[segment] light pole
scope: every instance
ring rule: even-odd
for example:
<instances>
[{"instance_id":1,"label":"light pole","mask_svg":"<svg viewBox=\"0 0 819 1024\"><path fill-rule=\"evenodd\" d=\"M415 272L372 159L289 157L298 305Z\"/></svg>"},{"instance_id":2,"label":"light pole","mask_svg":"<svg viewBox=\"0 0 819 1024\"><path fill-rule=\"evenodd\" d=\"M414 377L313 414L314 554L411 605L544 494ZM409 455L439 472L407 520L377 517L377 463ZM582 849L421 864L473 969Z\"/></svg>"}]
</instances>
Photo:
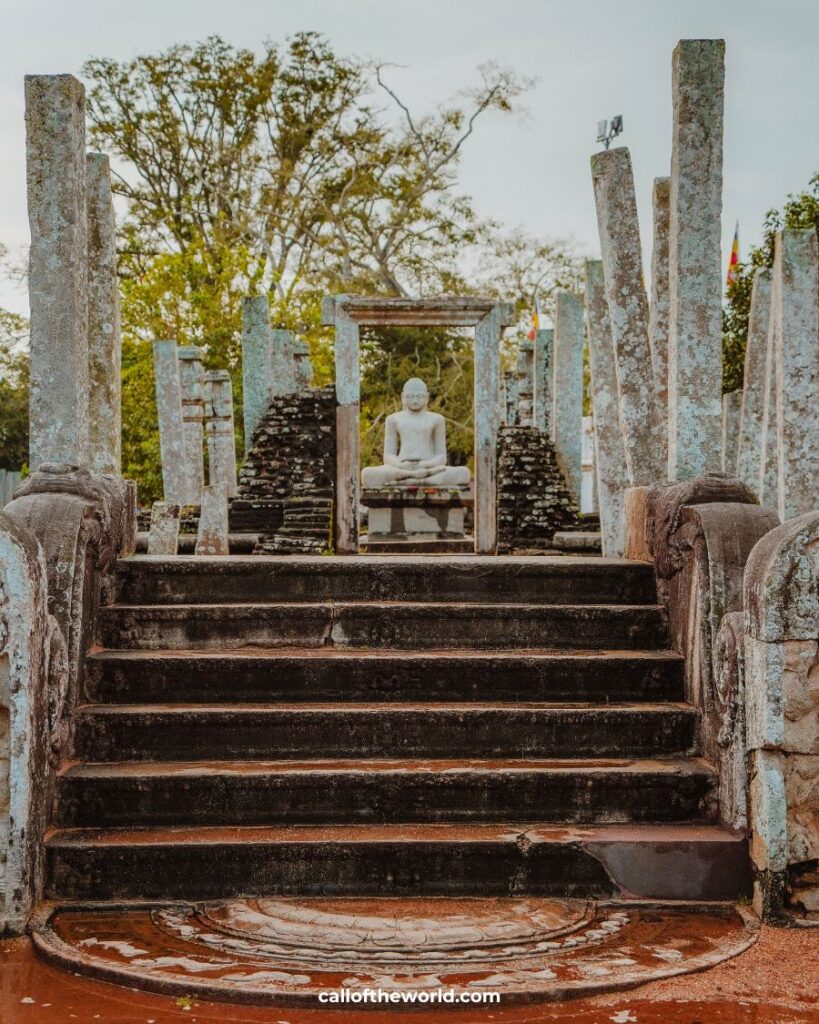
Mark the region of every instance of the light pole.
<instances>
[{"instance_id":1,"label":"light pole","mask_svg":"<svg viewBox=\"0 0 819 1024\"><path fill-rule=\"evenodd\" d=\"M609 149L612 140L622 133L623 129L623 119L622 115L617 115L612 117L611 121L603 120L599 121L597 127L597 142L604 145L605 150Z\"/></svg>"}]
</instances>

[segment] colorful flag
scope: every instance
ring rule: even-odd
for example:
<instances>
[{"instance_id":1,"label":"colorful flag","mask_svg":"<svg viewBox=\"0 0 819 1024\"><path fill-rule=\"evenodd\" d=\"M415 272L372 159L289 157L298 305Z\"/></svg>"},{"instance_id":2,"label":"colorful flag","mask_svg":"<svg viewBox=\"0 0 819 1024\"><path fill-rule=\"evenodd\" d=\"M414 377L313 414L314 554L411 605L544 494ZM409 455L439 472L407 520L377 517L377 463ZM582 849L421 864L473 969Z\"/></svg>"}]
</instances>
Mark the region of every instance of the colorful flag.
<instances>
[{"instance_id":1,"label":"colorful flag","mask_svg":"<svg viewBox=\"0 0 819 1024\"><path fill-rule=\"evenodd\" d=\"M531 317L531 328L528 334L529 341L534 341L539 327L539 315L536 301Z\"/></svg>"},{"instance_id":2,"label":"colorful flag","mask_svg":"<svg viewBox=\"0 0 819 1024\"><path fill-rule=\"evenodd\" d=\"M737 221L729 262L726 280L726 286L729 286L737 281L738 277L739 253L739 244L738 221Z\"/></svg>"}]
</instances>

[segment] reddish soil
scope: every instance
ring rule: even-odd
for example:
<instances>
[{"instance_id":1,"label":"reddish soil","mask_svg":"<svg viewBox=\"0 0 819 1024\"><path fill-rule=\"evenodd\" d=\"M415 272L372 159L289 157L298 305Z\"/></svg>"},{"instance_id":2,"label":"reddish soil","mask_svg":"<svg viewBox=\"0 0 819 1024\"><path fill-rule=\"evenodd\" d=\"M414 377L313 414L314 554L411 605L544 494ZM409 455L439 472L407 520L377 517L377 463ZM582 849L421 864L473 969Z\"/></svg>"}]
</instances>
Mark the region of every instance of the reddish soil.
<instances>
[{"instance_id":1,"label":"reddish soil","mask_svg":"<svg viewBox=\"0 0 819 1024\"><path fill-rule=\"evenodd\" d=\"M0 941L0 1023L5 1024L67 1024L98 1021L102 1024L258 1024L396 1024L439 1024L444 1018L458 1024L578 1024L819 1024L819 930L780 930L763 928L758 944L739 957L705 972L651 984L627 993L574 1002L496 1009L400 1013L287 1010L200 1003L185 1009L170 998L138 993L63 973L38 961L26 939Z\"/></svg>"}]
</instances>

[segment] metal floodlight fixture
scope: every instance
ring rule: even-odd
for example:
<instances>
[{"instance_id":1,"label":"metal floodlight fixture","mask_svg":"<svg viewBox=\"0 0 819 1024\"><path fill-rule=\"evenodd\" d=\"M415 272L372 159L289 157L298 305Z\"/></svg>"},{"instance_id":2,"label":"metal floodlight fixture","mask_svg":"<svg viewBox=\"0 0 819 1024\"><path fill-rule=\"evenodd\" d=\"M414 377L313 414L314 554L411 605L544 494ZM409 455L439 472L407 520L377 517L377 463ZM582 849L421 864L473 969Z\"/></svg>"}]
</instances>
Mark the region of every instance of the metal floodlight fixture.
<instances>
[{"instance_id":1,"label":"metal floodlight fixture","mask_svg":"<svg viewBox=\"0 0 819 1024\"><path fill-rule=\"evenodd\" d=\"M597 142L602 143L605 149L608 150L612 140L621 134L623 130L623 115L614 115L610 122L606 120L599 121L597 125Z\"/></svg>"}]
</instances>

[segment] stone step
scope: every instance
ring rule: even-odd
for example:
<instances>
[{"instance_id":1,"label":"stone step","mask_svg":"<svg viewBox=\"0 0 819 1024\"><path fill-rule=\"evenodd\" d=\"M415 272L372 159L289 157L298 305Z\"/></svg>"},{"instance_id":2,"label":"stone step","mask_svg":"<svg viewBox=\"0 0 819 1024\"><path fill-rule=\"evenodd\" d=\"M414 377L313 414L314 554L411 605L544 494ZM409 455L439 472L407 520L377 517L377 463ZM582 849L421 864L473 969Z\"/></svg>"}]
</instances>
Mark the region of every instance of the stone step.
<instances>
[{"instance_id":1,"label":"stone step","mask_svg":"<svg viewBox=\"0 0 819 1024\"><path fill-rule=\"evenodd\" d=\"M210 604L217 592L222 603L384 601L479 602L537 604L656 604L656 589L651 565L616 559L559 557L505 557L453 556L443 560L432 556L394 557L358 555L349 557L295 556L286 559L260 556L196 558L136 556L120 561L118 568L119 601L128 604Z\"/></svg>"},{"instance_id":2,"label":"stone step","mask_svg":"<svg viewBox=\"0 0 819 1024\"><path fill-rule=\"evenodd\" d=\"M163 760L182 761L219 757L245 761L257 758L290 758L523 757L549 758L663 756L695 752L699 715L685 704L652 704L601 707L579 704L565 706L526 704L513 706L498 704L445 705L435 704L346 704L254 705L95 705L79 707L75 715L75 748L78 758L91 761Z\"/></svg>"},{"instance_id":3,"label":"stone step","mask_svg":"<svg viewBox=\"0 0 819 1024\"><path fill-rule=\"evenodd\" d=\"M746 840L712 825L587 826L577 830L508 819L498 824L367 825L215 828L54 830L46 841L47 898L54 900L214 900L243 895L340 896L507 896L544 895L588 898L609 896L685 900L734 900L751 892Z\"/></svg>"},{"instance_id":4,"label":"stone step","mask_svg":"<svg viewBox=\"0 0 819 1024\"><path fill-rule=\"evenodd\" d=\"M75 827L124 827L174 825L242 825L500 821L509 819L582 824L641 822L688 822L714 819L718 781L714 768L698 758L658 760L393 760L215 761L75 764L60 770L57 781L57 825Z\"/></svg>"},{"instance_id":5,"label":"stone step","mask_svg":"<svg viewBox=\"0 0 819 1024\"><path fill-rule=\"evenodd\" d=\"M226 653L218 651L99 651L86 658L85 698L92 703L181 703L338 701L552 701L637 702L680 701L684 699L683 659L672 652L642 650L585 652L532 651L447 651L425 652L316 648L307 650L275 649Z\"/></svg>"},{"instance_id":6,"label":"stone step","mask_svg":"<svg viewBox=\"0 0 819 1024\"><path fill-rule=\"evenodd\" d=\"M127 649L232 649L253 645L318 647L322 646L405 649L467 649L480 650L503 648L620 649L665 647L667 637L665 612L659 606L482 604L462 605L451 603L391 603L301 604L290 602L277 604L114 605L101 608L98 618L99 638L103 647ZM218 581L214 580L211 596L219 592Z\"/></svg>"}]
</instances>

